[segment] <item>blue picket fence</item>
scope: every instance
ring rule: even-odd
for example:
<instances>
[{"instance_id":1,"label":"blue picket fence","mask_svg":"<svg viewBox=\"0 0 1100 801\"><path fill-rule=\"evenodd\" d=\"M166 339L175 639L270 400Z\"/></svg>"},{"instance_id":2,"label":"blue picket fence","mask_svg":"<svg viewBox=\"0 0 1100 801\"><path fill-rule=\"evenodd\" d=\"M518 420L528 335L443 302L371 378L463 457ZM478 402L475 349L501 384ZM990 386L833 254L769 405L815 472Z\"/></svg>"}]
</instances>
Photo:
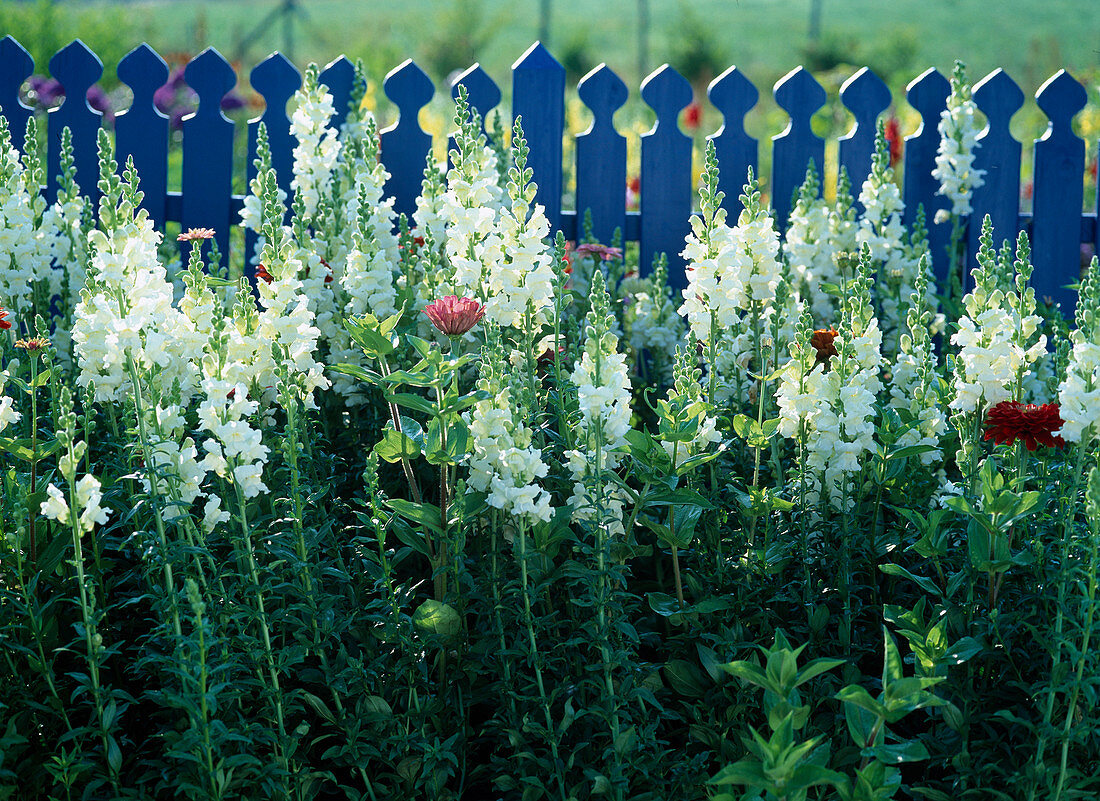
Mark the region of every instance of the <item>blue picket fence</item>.
<instances>
[{"instance_id":1,"label":"blue picket fence","mask_svg":"<svg viewBox=\"0 0 1100 801\"><path fill-rule=\"evenodd\" d=\"M592 126L576 138L576 210L562 209L566 71L540 43L533 44L512 66L512 113L523 117L538 194L553 228L574 239L586 208L591 211L595 234L607 242L618 227L626 240L639 242L642 265L648 265L656 253L667 252L675 268L689 225L692 201L692 140L679 129L678 115L693 100L689 83L667 64L654 72L640 86L641 99L655 112L656 124L641 138L640 209L626 210L626 138L613 127L613 114L629 97L627 85L605 64L592 71L576 86L581 100L593 113ZM1047 132L1035 142L1033 211L1019 212L1022 143L1012 138L1008 122L1023 103L1024 93L1004 71L998 69L975 86L974 99L988 120L975 161L987 180L974 196L975 219L990 213L998 241L1026 228L1033 237L1036 292L1073 307L1073 293L1064 287L1078 279L1081 243L1100 243L1096 212L1082 213L1086 144L1072 130L1072 119L1086 104L1086 89L1063 69L1036 91L1037 103L1050 120ZM198 111L183 120L182 192L167 191L169 119L154 106L153 95L169 78L165 61L144 43L120 60L116 75L133 91L133 104L115 120L119 163L132 156L142 178L145 205L155 222L214 228L223 254L229 254L229 228L237 222L244 197L232 194L234 123L221 112L220 101L239 81L231 65L213 48L200 53L186 67L185 80L198 96ZM410 59L386 75L382 89L398 110L397 122L381 132L381 156L392 176L387 187L399 212L412 213L432 138L419 127L418 112L435 94L431 79ZM811 116L826 103L826 91L800 66L774 85L775 101L791 116L788 128L773 138L771 196L779 221L786 221L793 191L801 184L809 158L822 166L826 144L811 128ZM721 168L725 205L734 216L747 167L757 168L760 144L746 133L743 120L759 99L759 91L742 72L733 66L711 83L707 98L723 117L723 125L712 135ZM938 142L937 123L949 92L949 81L933 68L911 81L905 96L924 122L904 143L904 198L910 218L922 203L930 219L945 203L931 174ZM289 190L293 142L286 113L287 101L301 84L301 74L278 52L251 69L247 80L267 104L263 115L248 122L248 171L251 178L258 123L266 123L282 188ZM858 187L869 171L876 120L893 102L887 86L866 67L845 82L839 97L856 122L839 141L839 160ZM96 186L96 136L102 117L88 103L65 102L48 112L47 197L56 193L61 129L72 129L78 181L86 191ZM16 146L21 146L27 116L33 112L19 101L19 88L35 69L31 57L12 36L0 40L0 106L10 122ZM103 74L102 61L80 41L74 41L51 58L48 69L71 97L83 97ZM476 64L454 80L452 97L463 84L483 119L502 102L499 86ZM354 66L343 56L327 66L320 75L335 97L334 125L345 117ZM934 257L942 276L948 226L929 225ZM976 250L977 225L969 226L970 251ZM682 269L670 273L682 283Z\"/></svg>"}]
</instances>

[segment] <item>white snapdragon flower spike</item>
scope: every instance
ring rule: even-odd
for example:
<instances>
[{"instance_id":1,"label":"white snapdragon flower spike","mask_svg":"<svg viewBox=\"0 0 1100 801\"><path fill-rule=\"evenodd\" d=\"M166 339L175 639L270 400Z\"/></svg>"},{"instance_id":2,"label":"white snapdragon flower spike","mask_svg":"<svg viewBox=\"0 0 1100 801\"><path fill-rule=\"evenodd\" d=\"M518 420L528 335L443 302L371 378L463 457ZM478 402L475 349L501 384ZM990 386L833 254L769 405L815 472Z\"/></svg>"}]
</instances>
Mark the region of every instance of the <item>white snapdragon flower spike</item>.
<instances>
[{"instance_id":1,"label":"white snapdragon flower spike","mask_svg":"<svg viewBox=\"0 0 1100 801\"><path fill-rule=\"evenodd\" d=\"M881 332L872 310L870 296L870 255L865 247L859 262L859 274L845 286L841 321L837 332L813 332L810 311L804 308L791 349L791 359L783 368L777 399L780 420L779 431L784 436L797 439L805 446L805 464L808 470L806 496L811 505L825 499L835 509L850 508L856 501L849 491L851 477L860 472L863 457L875 448L874 439L877 397L881 390ZM831 357L826 354L831 343L837 353ZM818 357L819 349L827 355Z\"/></svg>"},{"instance_id":2,"label":"white snapdragon flower spike","mask_svg":"<svg viewBox=\"0 0 1100 801\"><path fill-rule=\"evenodd\" d=\"M330 122L335 113L332 96L323 85L318 84L317 69L315 65L310 65L305 74L302 88L295 93L294 99L296 106L291 118L291 132L297 140L293 153L294 158L292 188L296 196L301 199L306 218L311 221L317 212L320 199L329 195L333 172L341 147L336 129L330 126Z\"/></svg>"},{"instance_id":3,"label":"white snapdragon flower spike","mask_svg":"<svg viewBox=\"0 0 1100 801\"><path fill-rule=\"evenodd\" d=\"M835 315L836 306L835 297L818 289L824 282L839 285L841 279L837 263L838 245L833 233L836 226L836 209L819 196L820 185L815 167L811 161L797 200L792 210L784 236L783 251L790 269L792 282L801 298L810 303L814 316L824 322L832 321Z\"/></svg>"},{"instance_id":4,"label":"white snapdragon flower spike","mask_svg":"<svg viewBox=\"0 0 1100 801\"><path fill-rule=\"evenodd\" d=\"M508 197L510 202L500 213L495 232L502 250L501 259L490 265L487 275L486 317L501 326L527 330L547 322L554 300L555 275L551 250L547 243L550 234L549 223L540 204L532 205L537 189L531 181L532 170L527 166L528 147L518 118L514 126L512 142L514 165L509 172ZM527 320L529 312L534 318Z\"/></svg>"},{"instance_id":5,"label":"white snapdragon flower spike","mask_svg":"<svg viewBox=\"0 0 1100 801\"><path fill-rule=\"evenodd\" d=\"M620 288L625 296L623 318L624 338L636 363L648 352L661 382L671 383L675 380L674 369L676 354L684 341L685 333L685 322L679 314L671 292L667 285L667 261L662 256L657 262L652 275L647 278L628 278L623 280Z\"/></svg>"},{"instance_id":6,"label":"white snapdragon flower spike","mask_svg":"<svg viewBox=\"0 0 1100 801\"><path fill-rule=\"evenodd\" d=\"M2 394L6 383L9 377L7 370L0 372L0 432L2 432L9 426L19 422L22 418L21 413L15 410L13 406L13 398Z\"/></svg>"},{"instance_id":7,"label":"white snapdragon flower spike","mask_svg":"<svg viewBox=\"0 0 1100 801\"><path fill-rule=\"evenodd\" d=\"M700 372L696 365L696 343L690 339L687 346L676 350L674 370L674 382L668 393L667 399L660 407L672 416L689 420L697 417L697 426L694 437L688 441L676 442L661 440L662 446L672 462L673 469L677 468L690 458L710 451L713 446L721 441L721 434L718 430L712 407L705 401L702 387L699 380Z\"/></svg>"},{"instance_id":8,"label":"white snapdragon flower spike","mask_svg":"<svg viewBox=\"0 0 1100 801\"><path fill-rule=\"evenodd\" d=\"M721 207L722 194L717 191L718 170L714 149L711 143L707 148L706 165L700 191L703 213L691 219L692 231L682 254L687 262L688 285L683 291L684 302L680 309L695 337L703 344L708 363L715 400L723 400L746 391L750 383L746 374L754 354L754 324L761 332L767 330L774 306L776 288L782 279L782 266L778 258L779 240L771 217L761 204L758 186L750 174L742 199L743 208L736 227L731 229L725 223L725 212Z\"/></svg>"},{"instance_id":9,"label":"white snapdragon flower spike","mask_svg":"<svg viewBox=\"0 0 1100 801\"><path fill-rule=\"evenodd\" d=\"M451 151L453 166L447 173L447 188L439 200L439 216L446 221L445 248L448 270L444 283L448 286L446 294L474 297L484 302L490 295L489 278L504 261L503 244L496 224L501 202L496 153L486 145L485 135L481 132L480 117L469 108L464 87L460 87L455 119L458 130L455 136L456 149Z\"/></svg>"},{"instance_id":10,"label":"white snapdragon flower spike","mask_svg":"<svg viewBox=\"0 0 1100 801\"><path fill-rule=\"evenodd\" d=\"M1058 388L1059 410L1065 425L1056 433L1069 442L1092 443L1100 434L1100 264L1095 256L1081 285L1076 314L1076 328L1071 334L1072 345L1065 377Z\"/></svg>"},{"instance_id":11,"label":"white snapdragon flower spike","mask_svg":"<svg viewBox=\"0 0 1100 801\"><path fill-rule=\"evenodd\" d=\"M88 533L97 525L104 525L108 520L108 511L101 506L102 496L100 481L87 473L76 482L76 500L78 511L77 521L81 533ZM47 499L40 504L40 514L63 525L69 525L72 519L72 511L65 493L51 482L47 488Z\"/></svg>"},{"instance_id":12,"label":"white snapdragon flower spike","mask_svg":"<svg viewBox=\"0 0 1100 801\"><path fill-rule=\"evenodd\" d=\"M56 210L48 207L39 188L44 182L44 171L34 147L21 156L12 144L7 122L0 114L0 255L0 302L19 319L33 320L35 313L48 314L46 307L61 288L61 271L53 270L53 261L65 244ZM37 138L35 117L28 119L27 142L35 142Z\"/></svg>"},{"instance_id":13,"label":"white snapdragon flower spike","mask_svg":"<svg viewBox=\"0 0 1100 801\"><path fill-rule=\"evenodd\" d=\"M529 523L550 520L552 513L550 496L537 482L549 473L540 449L532 444L532 432L523 421L526 413L514 403L512 388L508 384L509 369L499 353L500 343L498 338L486 348L479 388L489 393L489 397L478 402L467 416L474 450L469 460L470 474L468 483L472 489L486 493L488 505Z\"/></svg>"},{"instance_id":14,"label":"white snapdragon flower spike","mask_svg":"<svg viewBox=\"0 0 1100 801\"><path fill-rule=\"evenodd\" d=\"M877 270L877 290L882 316L881 322L887 337L887 349L892 355L897 349L897 337L905 319L906 307L913 295L918 263L906 235L902 220L905 207L890 164L889 146L885 136L884 124L880 121L877 130L871 171L863 184L859 199L864 208L858 227L856 239L859 246L867 245Z\"/></svg>"},{"instance_id":15,"label":"white snapdragon flower spike","mask_svg":"<svg viewBox=\"0 0 1100 801\"><path fill-rule=\"evenodd\" d=\"M571 375L571 381L576 386L581 419L577 428L576 448L567 452L566 457L575 482L573 495L570 499L574 520L593 520L599 525L606 524L613 535L623 535L622 500L609 486L599 486L594 496L592 487L603 478L592 471L597 464L600 470L615 469L623 458L619 450L626 445L626 433L630 430L631 392L625 354L619 352L617 339L611 332L610 302L601 272L593 275L590 310L583 352Z\"/></svg>"},{"instance_id":16,"label":"white snapdragon flower spike","mask_svg":"<svg viewBox=\"0 0 1100 801\"><path fill-rule=\"evenodd\" d=\"M953 217L957 219L972 213L971 201L974 189L984 185L984 171L973 169L974 151L978 145L977 136L980 131L976 118L977 106L971 98L971 88L966 82L964 66L957 60L951 80L951 92L938 125L940 141L932 176L940 182L940 188L937 193L947 197L952 203L951 209L938 211L935 218L936 223L944 222Z\"/></svg>"},{"instance_id":17,"label":"white snapdragon flower spike","mask_svg":"<svg viewBox=\"0 0 1100 801\"><path fill-rule=\"evenodd\" d=\"M959 347L955 372L954 395L949 408L960 414L976 414L1001 401L1013 399L1022 391L1021 378L1046 350L1046 336L1036 336L1041 318L1035 314L1034 290L1027 285L1032 270L1026 234L1021 233L1017 249L1017 260L1013 263L1006 258L1000 263L992 244L992 225L988 215L983 223L977 266L973 273L975 288L962 299L967 312L958 321L958 332L951 337L951 342Z\"/></svg>"},{"instance_id":18,"label":"white snapdragon flower spike","mask_svg":"<svg viewBox=\"0 0 1100 801\"><path fill-rule=\"evenodd\" d=\"M940 440L947 430L947 417L939 402L937 367L938 360L932 343L931 330L934 313L932 304L927 301L928 261L926 254L919 261L914 296L919 302L909 307L907 315L907 330L899 337L899 352L891 372L890 403L894 408L907 410L914 417L913 426L895 443L899 447L922 445L932 449L919 454L923 465L931 465L942 460Z\"/></svg>"},{"instance_id":19,"label":"white snapdragon flower spike","mask_svg":"<svg viewBox=\"0 0 1100 801\"><path fill-rule=\"evenodd\" d=\"M96 402L122 401L132 389L129 372L131 367L142 373L152 398L178 391L181 402L186 403L197 388L197 366L202 357L203 337L195 335L193 322L173 304L174 290L156 253L162 235L155 231L145 210L136 209L136 175L128 170L125 184L115 176L111 145L105 134L100 137L102 174L111 176L112 188L100 205L104 229L89 233L89 246L93 254L87 284L74 311L72 335L79 368L77 385L94 389Z\"/></svg>"}]
</instances>

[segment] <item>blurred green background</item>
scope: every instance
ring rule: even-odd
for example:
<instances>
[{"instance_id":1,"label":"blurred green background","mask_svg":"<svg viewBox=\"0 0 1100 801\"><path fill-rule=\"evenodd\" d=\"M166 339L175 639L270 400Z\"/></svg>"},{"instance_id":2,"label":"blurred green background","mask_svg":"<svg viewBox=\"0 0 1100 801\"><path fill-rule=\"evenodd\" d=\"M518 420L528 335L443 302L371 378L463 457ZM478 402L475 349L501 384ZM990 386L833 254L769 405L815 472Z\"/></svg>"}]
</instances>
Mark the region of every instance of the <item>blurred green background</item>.
<instances>
[{"instance_id":1,"label":"blurred green background","mask_svg":"<svg viewBox=\"0 0 1100 801\"><path fill-rule=\"evenodd\" d=\"M263 104L247 87L247 71L273 49L288 52L300 68L311 60L323 64L342 53L363 60L374 86L369 98L384 124L393 116L379 85L386 72L409 56L415 58L441 88L452 73L478 60L508 95L510 65L534 39L541 38L568 70L570 87L591 68L605 61L625 80L635 98L615 119L628 138L631 163L636 165L639 134L652 124L652 114L635 96L642 74L668 61L691 81L702 103L699 124L684 126L699 142L722 123L719 115L705 103L705 85L731 63L739 65L761 90L761 104L746 120L749 132L763 141L785 128L787 116L771 101L770 86L792 67L804 63L824 85L831 100L814 120L819 134L834 137L848 128L852 118L836 99L840 84L859 66L870 65L893 89L902 134L913 132L921 120L903 101L904 85L930 65L948 74L955 58L964 59L974 82L996 67L1004 67L1030 98L1013 122L1013 132L1025 145L1025 184L1031 168L1027 145L1046 128L1046 118L1031 99L1039 84L1063 66L1087 86L1090 103L1074 124L1088 144L1089 169L1094 169L1100 126L1100 4L1095 0L590 0L289 0L99 0L62 2L0 0L0 35L12 34L32 53L43 74L49 55L76 36L84 40L106 63L103 85L117 109L130 102L126 88L117 89L113 66L133 45L146 40L176 67L210 44L233 62L243 77L239 92L245 103L236 118L254 117ZM449 125L448 92L441 90L421 116L422 126L438 135ZM571 91L568 126L575 132L587 126L590 117ZM771 148L761 147L761 168L766 177ZM1087 180L1087 203L1095 203L1095 176ZM835 171L835 144L827 152L827 172Z\"/></svg>"}]
</instances>

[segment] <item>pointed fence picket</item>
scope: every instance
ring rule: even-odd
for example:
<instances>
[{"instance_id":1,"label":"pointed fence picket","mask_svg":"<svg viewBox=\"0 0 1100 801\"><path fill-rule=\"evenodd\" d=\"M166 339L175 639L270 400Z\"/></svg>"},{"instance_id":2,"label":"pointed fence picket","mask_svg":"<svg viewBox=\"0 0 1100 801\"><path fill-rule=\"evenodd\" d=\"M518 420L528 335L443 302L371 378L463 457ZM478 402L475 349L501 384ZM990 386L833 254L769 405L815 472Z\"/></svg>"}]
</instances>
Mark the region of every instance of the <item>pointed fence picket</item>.
<instances>
[{"instance_id":1,"label":"pointed fence picket","mask_svg":"<svg viewBox=\"0 0 1100 801\"><path fill-rule=\"evenodd\" d=\"M673 284L684 285L681 256L692 203L693 140L679 129L678 115L692 100L692 90L683 77L666 64L647 78L638 91L655 113L656 123L641 139L640 210L626 210L627 143L612 119L629 98L630 88L606 65L599 65L576 88L594 121L576 140L576 210L562 208L566 71L547 49L537 42L513 64L511 112L522 119L538 194L552 227L576 239L586 210L591 212L594 234L605 243L620 229L625 240L639 242L643 272L658 252L669 255ZM998 69L975 85L974 99L989 123L980 135L975 167L986 171L984 186L975 191L966 236L969 253L975 250L981 215L991 215L997 244L1024 228L1032 234L1036 292L1072 308L1073 292L1065 288L1079 277L1081 242L1100 243L1096 213L1082 213L1085 143L1073 132L1072 121L1087 101L1086 89L1064 70L1053 76L1035 94L1039 106L1050 120L1047 132L1034 143L1033 212L1020 212L1022 144L1010 134L1010 121L1025 95L1006 73ZM183 191L168 192L168 119L154 107L153 94L167 79L167 65L150 47L141 44L117 64L117 77L133 91L133 103L114 120L119 167L131 156L140 174L145 207L155 222L214 228L224 257L229 251L229 229L238 222L244 197L232 194L234 123L221 112L220 102L239 80L231 66L211 48L186 65L185 80L199 98L198 110L183 121ZM98 174L96 139L103 118L85 98L104 72L101 60L77 39L50 59L49 72L65 89L66 99L46 115L47 198L56 195L62 129L71 128L79 184L94 196ZM937 125L949 92L949 82L932 68L908 85L905 99L921 115L921 127L905 139L903 187L907 223L924 206L936 271L943 279L950 224L934 224L935 211L949 207L932 175L939 139ZM418 113L436 93L433 83L413 61L407 61L387 75L382 89L398 110L397 121L381 132L381 157L390 175L386 188L399 212L412 215L432 137L419 126ZM782 226L811 157L824 174L825 141L813 132L810 120L826 101L826 92L801 66L775 84L773 97L791 118L785 131L773 137L771 176L761 176ZM759 143L745 132L744 119L760 99L757 87L733 66L711 82L706 95L724 122L711 136L720 166L724 206L735 219L745 173L759 164ZM286 109L302 75L283 55L273 54L249 72L249 82L266 103L262 115L247 122L247 163L242 178L252 178L258 125L266 124L280 186L289 194L294 144ZM848 173L855 196L869 170L876 122L892 102L886 86L866 67L846 81L839 97L856 122L838 141L838 164ZM34 71L33 59L12 36L0 39L0 109L9 121L13 145L22 148L29 108L20 98L21 87ZM476 63L452 82L451 97L461 83L485 123L502 101L499 85ZM354 65L340 56L318 76L334 97L333 125L343 124L353 91Z\"/></svg>"},{"instance_id":2,"label":"pointed fence picket","mask_svg":"<svg viewBox=\"0 0 1100 801\"><path fill-rule=\"evenodd\" d=\"M601 242L611 242L616 228L626 234L627 139L614 128L613 115L628 99L628 89L621 79L605 64L601 64L586 75L578 85L578 96L593 114L593 122L586 131L576 136L576 214L583 221L585 212L590 211L593 235ZM607 191L607 187L622 188L619 192Z\"/></svg>"},{"instance_id":3,"label":"pointed fence picket","mask_svg":"<svg viewBox=\"0 0 1100 801\"><path fill-rule=\"evenodd\" d=\"M750 168L756 173L758 169L758 142L745 131L744 118L758 102L760 92L736 66L728 69L711 82L708 88L708 99L723 114L723 124L716 132L707 138L714 144L719 170L719 190L724 193L723 205L730 221L735 220L742 209L740 198L745 178Z\"/></svg>"}]
</instances>

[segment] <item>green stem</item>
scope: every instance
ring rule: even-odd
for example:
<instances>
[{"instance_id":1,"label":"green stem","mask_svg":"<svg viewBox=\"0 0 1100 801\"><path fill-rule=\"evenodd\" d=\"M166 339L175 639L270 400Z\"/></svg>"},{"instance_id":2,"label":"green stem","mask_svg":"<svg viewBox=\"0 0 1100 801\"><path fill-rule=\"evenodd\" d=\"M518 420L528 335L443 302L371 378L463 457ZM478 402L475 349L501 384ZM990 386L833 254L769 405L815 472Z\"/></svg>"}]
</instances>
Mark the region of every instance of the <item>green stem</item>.
<instances>
[{"instance_id":1,"label":"green stem","mask_svg":"<svg viewBox=\"0 0 1100 801\"><path fill-rule=\"evenodd\" d=\"M526 545L527 539L526 527L521 520L518 535L525 624L527 630L532 662L541 703L543 707L551 751L554 762L554 767L560 790L562 801L568 801L568 793L564 777L561 771L560 759L558 751L558 740L542 675L540 654L538 650L531 609Z\"/></svg>"}]
</instances>

